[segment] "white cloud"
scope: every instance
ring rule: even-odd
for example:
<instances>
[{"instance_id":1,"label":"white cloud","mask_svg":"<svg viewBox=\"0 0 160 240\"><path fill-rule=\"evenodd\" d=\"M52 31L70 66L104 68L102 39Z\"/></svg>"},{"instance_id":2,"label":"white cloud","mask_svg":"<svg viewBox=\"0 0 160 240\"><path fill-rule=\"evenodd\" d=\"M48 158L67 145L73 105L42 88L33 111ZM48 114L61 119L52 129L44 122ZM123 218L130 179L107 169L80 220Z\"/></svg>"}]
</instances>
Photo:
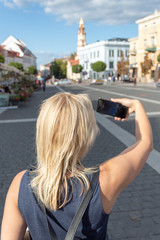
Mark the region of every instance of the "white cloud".
<instances>
[{"instance_id":1,"label":"white cloud","mask_svg":"<svg viewBox=\"0 0 160 240\"><path fill-rule=\"evenodd\" d=\"M34 2L39 3L44 9L47 14L52 14L58 17L56 19L62 19L66 20L66 22L71 24L75 22L78 22L81 16L83 17L85 21L94 21L105 24L109 25L126 24L134 22L138 19L153 13L155 8L160 10L160 0L150 0L146 1L142 0L136 0L132 1L124 0L83 0L78 1L74 0L16 0L1 0L5 5L9 7L23 7L31 4Z\"/></svg>"}]
</instances>

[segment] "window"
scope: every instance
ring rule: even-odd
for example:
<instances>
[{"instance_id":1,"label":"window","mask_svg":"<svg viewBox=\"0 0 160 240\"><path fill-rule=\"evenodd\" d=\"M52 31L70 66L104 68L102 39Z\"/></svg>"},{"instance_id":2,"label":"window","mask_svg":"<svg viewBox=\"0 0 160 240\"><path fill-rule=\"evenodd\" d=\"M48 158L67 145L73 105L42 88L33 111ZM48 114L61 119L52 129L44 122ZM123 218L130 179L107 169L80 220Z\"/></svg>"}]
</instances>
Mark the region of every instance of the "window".
<instances>
[{"instance_id":1,"label":"window","mask_svg":"<svg viewBox=\"0 0 160 240\"><path fill-rule=\"evenodd\" d=\"M109 50L109 57L114 57L114 50Z\"/></svg>"},{"instance_id":2,"label":"window","mask_svg":"<svg viewBox=\"0 0 160 240\"><path fill-rule=\"evenodd\" d=\"M125 56L128 57L128 50L125 51Z\"/></svg>"},{"instance_id":3,"label":"window","mask_svg":"<svg viewBox=\"0 0 160 240\"><path fill-rule=\"evenodd\" d=\"M155 54L153 53L152 52L151 57L152 62L154 65L154 60Z\"/></svg>"},{"instance_id":4,"label":"window","mask_svg":"<svg viewBox=\"0 0 160 240\"><path fill-rule=\"evenodd\" d=\"M90 58L92 58L92 51L90 54Z\"/></svg>"},{"instance_id":5,"label":"window","mask_svg":"<svg viewBox=\"0 0 160 240\"><path fill-rule=\"evenodd\" d=\"M147 25L145 25L144 28L144 33L148 32L147 31Z\"/></svg>"},{"instance_id":6,"label":"window","mask_svg":"<svg viewBox=\"0 0 160 240\"><path fill-rule=\"evenodd\" d=\"M153 30L154 31L155 31L156 23L154 22L152 26Z\"/></svg>"},{"instance_id":7,"label":"window","mask_svg":"<svg viewBox=\"0 0 160 240\"><path fill-rule=\"evenodd\" d=\"M109 69L113 69L114 68L114 64L113 61L110 61L109 64Z\"/></svg>"},{"instance_id":8,"label":"window","mask_svg":"<svg viewBox=\"0 0 160 240\"><path fill-rule=\"evenodd\" d=\"M94 52L94 58L96 58L96 52Z\"/></svg>"},{"instance_id":9,"label":"window","mask_svg":"<svg viewBox=\"0 0 160 240\"><path fill-rule=\"evenodd\" d=\"M153 37L155 36L151 37L151 45L154 46L155 46L155 37Z\"/></svg>"},{"instance_id":10,"label":"window","mask_svg":"<svg viewBox=\"0 0 160 240\"><path fill-rule=\"evenodd\" d=\"M134 41L133 46L133 50L136 50L136 43Z\"/></svg>"},{"instance_id":11,"label":"window","mask_svg":"<svg viewBox=\"0 0 160 240\"><path fill-rule=\"evenodd\" d=\"M147 39L144 39L144 47L148 46L147 45Z\"/></svg>"},{"instance_id":12,"label":"window","mask_svg":"<svg viewBox=\"0 0 160 240\"><path fill-rule=\"evenodd\" d=\"M133 56L133 64L136 64L136 56Z\"/></svg>"},{"instance_id":13,"label":"window","mask_svg":"<svg viewBox=\"0 0 160 240\"><path fill-rule=\"evenodd\" d=\"M120 57L121 57L121 50L117 50L117 56Z\"/></svg>"},{"instance_id":14,"label":"window","mask_svg":"<svg viewBox=\"0 0 160 240\"><path fill-rule=\"evenodd\" d=\"M99 58L99 51L97 51L97 58Z\"/></svg>"}]
</instances>

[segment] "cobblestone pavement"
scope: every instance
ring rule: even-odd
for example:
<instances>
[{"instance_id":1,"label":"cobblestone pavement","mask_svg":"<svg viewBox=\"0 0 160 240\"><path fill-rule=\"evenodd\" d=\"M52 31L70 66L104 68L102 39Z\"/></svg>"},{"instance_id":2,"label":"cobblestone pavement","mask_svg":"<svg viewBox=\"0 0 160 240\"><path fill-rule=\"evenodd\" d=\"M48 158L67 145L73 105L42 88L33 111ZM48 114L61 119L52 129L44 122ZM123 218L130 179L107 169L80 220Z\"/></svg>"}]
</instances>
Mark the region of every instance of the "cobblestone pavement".
<instances>
[{"instance_id":1,"label":"cobblestone pavement","mask_svg":"<svg viewBox=\"0 0 160 240\"><path fill-rule=\"evenodd\" d=\"M160 178L159 174L146 164L142 171L132 184L125 189L120 195L111 213L108 229L110 240L159 240L160 238ZM0 114L0 121L4 120L23 119L23 122L0 123L0 161L1 165L0 172L0 219L2 219L2 214L7 190L14 176L21 170L29 168L35 162L35 120L37 117L39 107L41 102L58 91L55 87L46 88L46 92L39 91L34 93L32 97L26 102L21 104L21 105L18 109L8 110ZM123 150L126 147L110 133L100 125L99 126L101 132L96 141L93 147L84 160L85 165L88 166L98 164L114 156ZM78 93L83 90L79 89L73 91ZM33 119L30 123L24 119Z\"/></svg>"}]
</instances>

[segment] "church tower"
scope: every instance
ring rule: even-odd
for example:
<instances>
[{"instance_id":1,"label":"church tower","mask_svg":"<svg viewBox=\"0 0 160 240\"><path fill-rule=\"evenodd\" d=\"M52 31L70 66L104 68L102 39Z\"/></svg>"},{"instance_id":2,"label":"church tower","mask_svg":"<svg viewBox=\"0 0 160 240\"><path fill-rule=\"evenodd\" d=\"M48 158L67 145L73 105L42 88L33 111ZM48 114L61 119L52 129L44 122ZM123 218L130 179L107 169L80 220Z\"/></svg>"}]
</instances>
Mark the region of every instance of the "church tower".
<instances>
[{"instance_id":1,"label":"church tower","mask_svg":"<svg viewBox=\"0 0 160 240\"><path fill-rule=\"evenodd\" d=\"M85 31L84 26L83 18L81 17L79 25L78 37L77 48L77 56L80 48L85 46L86 44L86 35Z\"/></svg>"}]
</instances>

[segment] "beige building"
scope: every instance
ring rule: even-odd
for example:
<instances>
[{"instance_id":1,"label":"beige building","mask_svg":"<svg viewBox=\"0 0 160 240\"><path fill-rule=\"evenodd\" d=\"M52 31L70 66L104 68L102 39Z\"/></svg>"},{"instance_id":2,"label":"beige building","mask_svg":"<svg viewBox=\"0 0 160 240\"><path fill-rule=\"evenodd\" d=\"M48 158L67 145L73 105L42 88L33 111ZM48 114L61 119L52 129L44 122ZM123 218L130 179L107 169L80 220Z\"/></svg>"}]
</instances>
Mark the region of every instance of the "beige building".
<instances>
[{"instance_id":1,"label":"beige building","mask_svg":"<svg viewBox=\"0 0 160 240\"><path fill-rule=\"evenodd\" d=\"M130 64L130 72L132 76L136 75L137 77L137 81L144 81L151 82L155 80L156 76L156 69L158 68L158 64L157 57L160 53L160 13L156 9L153 14L138 20L136 22L138 25L138 37L129 40L130 44L130 54L129 52L130 60L129 58ZM141 68L141 62L144 62L144 57L145 57L148 52L148 58L152 60L152 66L148 74L145 77L144 75Z\"/></svg>"}]
</instances>

